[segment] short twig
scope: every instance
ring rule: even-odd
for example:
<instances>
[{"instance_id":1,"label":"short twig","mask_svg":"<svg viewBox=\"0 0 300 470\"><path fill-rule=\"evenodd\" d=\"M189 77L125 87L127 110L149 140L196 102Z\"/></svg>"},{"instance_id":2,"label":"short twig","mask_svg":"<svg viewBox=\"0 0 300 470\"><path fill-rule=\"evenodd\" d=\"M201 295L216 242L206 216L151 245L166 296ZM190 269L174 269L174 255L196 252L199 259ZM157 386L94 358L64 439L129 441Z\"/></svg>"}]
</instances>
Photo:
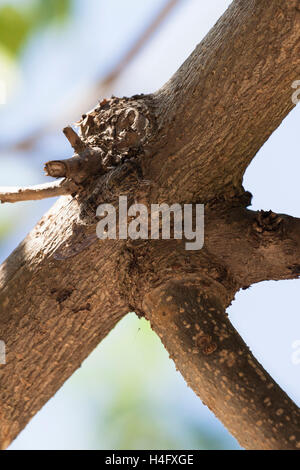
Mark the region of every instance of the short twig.
<instances>
[{"instance_id":1,"label":"short twig","mask_svg":"<svg viewBox=\"0 0 300 470\"><path fill-rule=\"evenodd\" d=\"M78 191L78 187L73 181L67 180L62 180L44 184L27 187L0 187L0 199L1 203L13 203L22 201L35 200L39 200L47 198L55 197L72 194Z\"/></svg>"},{"instance_id":2,"label":"short twig","mask_svg":"<svg viewBox=\"0 0 300 470\"><path fill-rule=\"evenodd\" d=\"M63 132L64 134L70 143L72 147L77 154L79 154L85 150L87 146L86 145L81 139L71 126L69 126L65 128L64 127Z\"/></svg>"}]
</instances>

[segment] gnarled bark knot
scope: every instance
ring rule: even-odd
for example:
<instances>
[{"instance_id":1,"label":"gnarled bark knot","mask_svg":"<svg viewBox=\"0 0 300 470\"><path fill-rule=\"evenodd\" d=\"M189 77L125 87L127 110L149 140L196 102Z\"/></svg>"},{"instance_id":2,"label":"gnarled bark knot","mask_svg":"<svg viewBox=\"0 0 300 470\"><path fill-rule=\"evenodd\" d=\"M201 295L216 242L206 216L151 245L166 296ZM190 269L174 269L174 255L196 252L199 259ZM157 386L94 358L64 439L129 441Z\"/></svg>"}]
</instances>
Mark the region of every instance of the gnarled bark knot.
<instances>
[{"instance_id":1,"label":"gnarled bark knot","mask_svg":"<svg viewBox=\"0 0 300 470\"><path fill-rule=\"evenodd\" d=\"M48 175L55 177L66 177L73 180L77 183L81 183L90 178L107 172L129 159L144 153L147 143L152 135L153 128L151 119L149 117L150 112L144 99L140 101L137 96L131 99L114 97L109 100L105 99L94 109L88 113L83 115L81 120L77 124L80 130L80 137L70 127L63 130L66 136L70 142L76 153L71 159L47 162L45 168Z\"/></svg>"},{"instance_id":2,"label":"gnarled bark knot","mask_svg":"<svg viewBox=\"0 0 300 470\"><path fill-rule=\"evenodd\" d=\"M102 101L95 109L83 115L81 120L76 124L80 130L80 136L69 126L62 130L76 153L70 158L61 160L52 160L46 163L44 168L47 175L56 178L64 178L63 182L40 186L0 190L0 199L2 203L33 199L39 199L68 194L74 195L82 190L86 182L108 172L125 162L147 154L147 147L153 135L155 121L147 102L147 98L142 95L136 95L131 98L120 98L114 97Z\"/></svg>"}]
</instances>

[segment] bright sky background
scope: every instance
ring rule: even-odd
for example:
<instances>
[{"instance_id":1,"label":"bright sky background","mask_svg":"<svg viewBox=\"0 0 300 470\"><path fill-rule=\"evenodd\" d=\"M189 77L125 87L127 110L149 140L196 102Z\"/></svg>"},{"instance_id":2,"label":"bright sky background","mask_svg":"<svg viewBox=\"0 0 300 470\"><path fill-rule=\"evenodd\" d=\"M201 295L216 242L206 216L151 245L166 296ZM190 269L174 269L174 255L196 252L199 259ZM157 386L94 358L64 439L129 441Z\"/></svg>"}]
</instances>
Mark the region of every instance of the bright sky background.
<instances>
[{"instance_id":1,"label":"bright sky background","mask_svg":"<svg viewBox=\"0 0 300 470\"><path fill-rule=\"evenodd\" d=\"M70 100L76 100L97 77L109 70L162 4L162 0L115 0L108 2L94 0L78 1L74 21L58 33L55 29L42 33L32 41L23 58L18 79L18 94L12 95L7 105L0 108L0 142L10 140L37 127L50 116L54 116ZM138 331L138 320L128 316L109 336L85 362L83 366L31 422L12 445L10 449L39 448L86 448L89 444L88 430L93 401L101 399L104 407L111 393L104 378L118 372L121 360L124 373L144 374L143 362L138 360L139 342L148 335ZM299 281L263 282L238 294L230 310L230 318L257 358L287 393L300 405L300 365L292 362L293 342L300 340ZM165 83L192 51L230 3L224 0L201 2L197 0L184 0L115 86L113 93L120 96L153 91ZM265 209L300 217L299 198L299 137L300 105L286 119L261 150L247 171L244 183L245 188L254 194L253 209ZM37 183L47 180L42 175L42 163L50 158L68 155L70 150L62 134L56 132L55 136L44 140L27 161L24 154L0 154L0 185ZM164 406L184 408L186 414L196 416L206 429L223 433L223 428L187 387L166 356L157 369L166 376L160 391L156 390L156 370L151 369L148 390L157 394L157 403L162 402L165 390L172 390L172 400ZM2 261L54 201L44 201L0 208L6 218L20 219L14 235L1 247L0 255ZM105 369L102 359L121 346L123 352L113 360L110 372ZM103 432L102 448L110 441ZM228 437L228 447L237 445ZM128 329L128 339L121 332ZM93 373L98 366L99 372L96 378ZM119 387L117 377L114 386Z\"/></svg>"}]
</instances>

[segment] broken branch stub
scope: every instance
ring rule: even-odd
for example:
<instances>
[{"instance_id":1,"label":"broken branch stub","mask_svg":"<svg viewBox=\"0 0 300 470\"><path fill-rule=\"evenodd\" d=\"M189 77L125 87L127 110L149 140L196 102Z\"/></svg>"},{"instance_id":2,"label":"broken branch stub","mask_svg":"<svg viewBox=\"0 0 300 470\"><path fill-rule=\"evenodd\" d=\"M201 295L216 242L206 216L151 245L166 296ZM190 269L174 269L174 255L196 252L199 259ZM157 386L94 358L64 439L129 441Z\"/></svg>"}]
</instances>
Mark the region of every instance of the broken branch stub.
<instances>
[{"instance_id":1,"label":"broken branch stub","mask_svg":"<svg viewBox=\"0 0 300 470\"><path fill-rule=\"evenodd\" d=\"M55 178L64 177L72 180L76 183L79 184L83 182L88 178L97 174L101 174L104 171L102 163L102 158L103 153L101 149L94 150L92 149L88 149L79 155L75 154L74 156L68 159L50 161L46 163L44 168L47 175Z\"/></svg>"},{"instance_id":2,"label":"broken branch stub","mask_svg":"<svg viewBox=\"0 0 300 470\"><path fill-rule=\"evenodd\" d=\"M89 177L103 172L103 166L102 162L103 158L103 151L99 148L94 149L85 144L82 140L72 128L69 126L63 129L64 134L70 143L76 153L72 157L67 159L50 161L46 163L44 169L47 175L55 178L64 177L72 180L76 183L79 184L83 182Z\"/></svg>"}]
</instances>

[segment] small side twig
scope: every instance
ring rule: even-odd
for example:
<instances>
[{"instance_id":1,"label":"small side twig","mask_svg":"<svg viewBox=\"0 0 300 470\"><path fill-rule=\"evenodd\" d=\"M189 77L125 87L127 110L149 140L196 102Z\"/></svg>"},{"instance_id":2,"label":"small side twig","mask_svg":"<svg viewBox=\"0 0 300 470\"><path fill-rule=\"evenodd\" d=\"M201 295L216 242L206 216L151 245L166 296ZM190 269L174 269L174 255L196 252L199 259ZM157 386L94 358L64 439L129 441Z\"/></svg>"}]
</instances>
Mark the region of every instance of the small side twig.
<instances>
[{"instance_id":1,"label":"small side twig","mask_svg":"<svg viewBox=\"0 0 300 470\"><path fill-rule=\"evenodd\" d=\"M63 132L66 137L70 143L72 147L77 154L79 154L84 151L87 147L86 145L81 139L71 126L68 126L63 129Z\"/></svg>"},{"instance_id":2,"label":"small side twig","mask_svg":"<svg viewBox=\"0 0 300 470\"><path fill-rule=\"evenodd\" d=\"M64 195L69 195L74 193L78 191L78 185L72 181L68 180L61 181L57 181L50 183L26 187L0 187L0 203L12 203L24 201L35 200L39 200L47 198L56 197Z\"/></svg>"},{"instance_id":3,"label":"small side twig","mask_svg":"<svg viewBox=\"0 0 300 470\"><path fill-rule=\"evenodd\" d=\"M65 128L63 132L76 153L71 158L60 160L55 160L47 162L44 168L47 175L56 178L65 178L62 180L44 184L27 187L0 187L0 202L5 203L9 202L12 203L31 200L37 200L65 195L75 194L79 191L82 182L91 176L105 171L102 163L103 151L99 148L91 148L85 144L73 129L70 126Z\"/></svg>"},{"instance_id":4,"label":"small side twig","mask_svg":"<svg viewBox=\"0 0 300 470\"><path fill-rule=\"evenodd\" d=\"M83 142L76 132L69 126L63 129L64 134L70 143L75 152L75 153L71 158L60 160L53 160L46 163L44 169L47 175L52 177L59 178L61 177L70 179L79 184L83 182L91 176L103 172L103 166L102 162L103 152L100 148L91 148Z\"/></svg>"}]
</instances>

